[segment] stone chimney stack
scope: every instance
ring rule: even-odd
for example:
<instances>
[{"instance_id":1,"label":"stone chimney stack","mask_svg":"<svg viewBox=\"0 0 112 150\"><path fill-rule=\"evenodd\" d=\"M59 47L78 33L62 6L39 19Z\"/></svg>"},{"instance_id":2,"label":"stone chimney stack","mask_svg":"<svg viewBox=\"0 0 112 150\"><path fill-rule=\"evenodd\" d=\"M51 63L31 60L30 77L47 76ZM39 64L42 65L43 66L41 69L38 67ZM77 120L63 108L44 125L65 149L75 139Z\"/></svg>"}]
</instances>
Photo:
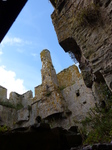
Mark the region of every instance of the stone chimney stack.
<instances>
[{"instance_id":1,"label":"stone chimney stack","mask_svg":"<svg viewBox=\"0 0 112 150\"><path fill-rule=\"evenodd\" d=\"M42 66L41 72L42 80L42 85L41 89L42 87L41 94L41 99L38 105L39 110L39 114L38 115L42 117L40 118L45 118L51 115L55 115L55 114L59 113L63 114L66 110L68 111L66 104L66 103L60 90L59 91L59 86L56 73L54 68L52 62L51 58L50 53L49 51L45 49L45 50L42 51L40 55L41 56Z\"/></svg>"},{"instance_id":2,"label":"stone chimney stack","mask_svg":"<svg viewBox=\"0 0 112 150\"><path fill-rule=\"evenodd\" d=\"M45 85L46 83L46 88L48 88L52 86L56 87L57 88L58 86L58 82L55 70L53 66L49 50L46 49L42 51L40 55L41 56L42 66L41 72L42 80L42 84Z\"/></svg>"}]
</instances>

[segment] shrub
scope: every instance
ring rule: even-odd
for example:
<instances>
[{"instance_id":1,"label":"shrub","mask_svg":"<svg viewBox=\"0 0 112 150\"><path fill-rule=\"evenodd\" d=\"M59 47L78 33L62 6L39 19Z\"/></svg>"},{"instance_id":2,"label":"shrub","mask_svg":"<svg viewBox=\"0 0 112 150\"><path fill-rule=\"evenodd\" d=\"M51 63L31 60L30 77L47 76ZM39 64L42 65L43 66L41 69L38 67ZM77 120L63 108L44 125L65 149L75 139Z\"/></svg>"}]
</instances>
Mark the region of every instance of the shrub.
<instances>
[{"instance_id":1,"label":"shrub","mask_svg":"<svg viewBox=\"0 0 112 150\"><path fill-rule=\"evenodd\" d=\"M0 126L0 134L2 132L6 132L8 129L6 125L2 126Z\"/></svg>"},{"instance_id":2,"label":"shrub","mask_svg":"<svg viewBox=\"0 0 112 150\"><path fill-rule=\"evenodd\" d=\"M112 94L111 92L105 83L99 83L99 85L97 89L97 91L100 97L100 99L106 103L105 107L102 107L97 104L96 105L93 109L90 109L90 112L89 112L87 117L81 122L83 127L82 127L81 131L83 139L83 143L86 144L90 144L102 142L110 142L112 139Z\"/></svg>"},{"instance_id":3,"label":"shrub","mask_svg":"<svg viewBox=\"0 0 112 150\"><path fill-rule=\"evenodd\" d=\"M107 108L100 108L97 106L93 109L90 110L90 113L88 113L88 117L87 117L81 122L83 126L82 130L80 131L82 131L82 135L84 138L84 139L83 143L86 144L90 144L102 142L110 142L112 139L112 118L111 120L112 116L112 110L111 105L112 107L112 102L110 103L109 101L108 106L109 106L107 111ZM89 133L88 131L88 128L90 125L91 129Z\"/></svg>"}]
</instances>

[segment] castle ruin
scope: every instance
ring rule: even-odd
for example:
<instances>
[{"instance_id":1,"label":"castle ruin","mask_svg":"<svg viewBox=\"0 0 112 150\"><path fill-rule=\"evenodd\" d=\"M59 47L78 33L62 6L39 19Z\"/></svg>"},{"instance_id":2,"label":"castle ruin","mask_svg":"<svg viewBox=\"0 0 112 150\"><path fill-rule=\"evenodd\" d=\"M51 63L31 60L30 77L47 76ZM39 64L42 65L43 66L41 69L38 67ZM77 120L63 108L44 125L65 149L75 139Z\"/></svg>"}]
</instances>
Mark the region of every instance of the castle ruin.
<instances>
[{"instance_id":1,"label":"castle ruin","mask_svg":"<svg viewBox=\"0 0 112 150\"><path fill-rule=\"evenodd\" d=\"M35 126L39 126L40 123L45 123L49 124L51 128L58 127L62 127L66 129L71 128L69 127L74 126L82 120L84 119L88 112L90 108L94 107L95 103L95 100L92 92L91 89L87 88L85 84L84 83L82 76L78 69L75 65L71 66L68 68L61 71L60 73L56 74L55 70L53 66L50 54L51 53L47 50L43 50L40 55L41 56L42 66L41 72L42 80L42 84L36 87L35 88L35 94L34 98L32 95L32 91L29 91L21 95L11 91L9 99L7 99L7 89L4 89L6 88L0 86L0 125L3 126L5 125L13 129L24 127Z\"/></svg>"},{"instance_id":2,"label":"castle ruin","mask_svg":"<svg viewBox=\"0 0 112 150\"><path fill-rule=\"evenodd\" d=\"M102 83L106 83L109 89L112 91L112 1L110 0L58 0L54 2L54 0L50 0L50 1L54 7L54 11L51 16L52 20L58 39L60 45L64 50L65 52L69 52L73 56L74 54L74 58L76 58L79 63L79 66L81 70L84 81L87 87L92 88L94 87L94 84Z\"/></svg>"}]
</instances>

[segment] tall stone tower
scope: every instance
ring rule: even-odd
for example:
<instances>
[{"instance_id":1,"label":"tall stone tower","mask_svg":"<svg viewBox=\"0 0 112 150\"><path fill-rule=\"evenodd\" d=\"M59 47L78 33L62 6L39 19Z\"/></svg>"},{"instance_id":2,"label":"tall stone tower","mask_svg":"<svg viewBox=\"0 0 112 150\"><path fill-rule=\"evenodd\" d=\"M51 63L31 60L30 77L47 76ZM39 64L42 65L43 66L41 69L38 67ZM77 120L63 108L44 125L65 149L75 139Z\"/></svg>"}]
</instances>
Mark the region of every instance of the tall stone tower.
<instances>
[{"instance_id":1,"label":"tall stone tower","mask_svg":"<svg viewBox=\"0 0 112 150\"><path fill-rule=\"evenodd\" d=\"M50 54L51 53L47 50L43 50L40 55L41 55L42 67L41 72L42 80L42 84L45 85L46 85L46 90L52 90L52 86L54 88L58 88L58 82L55 70L53 66Z\"/></svg>"},{"instance_id":2,"label":"tall stone tower","mask_svg":"<svg viewBox=\"0 0 112 150\"><path fill-rule=\"evenodd\" d=\"M62 114L67 110L66 103L59 88L59 86L55 70L53 66L50 54L51 53L47 50L43 50L40 55L41 56L42 66L41 72L42 78L41 94L41 98L38 102L37 107L39 109L39 113L38 115L43 119L52 115L58 114Z\"/></svg>"}]
</instances>

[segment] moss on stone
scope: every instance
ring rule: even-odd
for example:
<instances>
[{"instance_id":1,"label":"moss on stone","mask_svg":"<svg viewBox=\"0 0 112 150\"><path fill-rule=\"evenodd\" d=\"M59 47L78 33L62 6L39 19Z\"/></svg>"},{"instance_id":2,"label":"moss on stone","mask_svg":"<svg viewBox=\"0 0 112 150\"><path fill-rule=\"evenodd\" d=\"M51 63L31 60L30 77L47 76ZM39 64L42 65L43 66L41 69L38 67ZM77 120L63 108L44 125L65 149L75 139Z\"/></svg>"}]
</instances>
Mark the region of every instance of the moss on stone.
<instances>
[{"instance_id":1,"label":"moss on stone","mask_svg":"<svg viewBox=\"0 0 112 150\"><path fill-rule=\"evenodd\" d=\"M24 106L23 107L22 103L18 103L15 108L17 110L19 110L23 108Z\"/></svg>"},{"instance_id":2,"label":"moss on stone","mask_svg":"<svg viewBox=\"0 0 112 150\"><path fill-rule=\"evenodd\" d=\"M76 81L76 77L77 79L81 77L81 75L78 70L77 66L73 65L73 66L68 67L70 68L65 69L59 73L57 75L58 80L60 89L62 87L64 87L65 88L71 85L73 85Z\"/></svg>"},{"instance_id":3,"label":"moss on stone","mask_svg":"<svg viewBox=\"0 0 112 150\"><path fill-rule=\"evenodd\" d=\"M89 5L83 8L78 12L77 11L77 15L76 18L75 18L79 26L88 26L86 25L92 26L97 24L95 23L99 23L99 21L101 18L100 14L100 10L99 7L93 4L92 4L90 5Z\"/></svg>"},{"instance_id":4,"label":"moss on stone","mask_svg":"<svg viewBox=\"0 0 112 150\"><path fill-rule=\"evenodd\" d=\"M5 101L1 101L0 104L1 105L6 107L11 108L18 110L22 109L23 107L24 106L20 103L19 103L16 105L13 104L8 101L4 102Z\"/></svg>"},{"instance_id":5,"label":"moss on stone","mask_svg":"<svg viewBox=\"0 0 112 150\"><path fill-rule=\"evenodd\" d=\"M8 101L4 102L6 101L2 101L1 100L0 105L10 108L15 108L15 106L9 102Z\"/></svg>"},{"instance_id":6,"label":"moss on stone","mask_svg":"<svg viewBox=\"0 0 112 150\"><path fill-rule=\"evenodd\" d=\"M67 88L64 86L62 86L58 88L62 91L64 88Z\"/></svg>"},{"instance_id":7,"label":"moss on stone","mask_svg":"<svg viewBox=\"0 0 112 150\"><path fill-rule=\"evenodd\" d=\"M46 53L50 53L49 50L48 51L47 49L43 50L40 54L42 60L42 57L46 57Z\"/></svg>"}]
</instances>

